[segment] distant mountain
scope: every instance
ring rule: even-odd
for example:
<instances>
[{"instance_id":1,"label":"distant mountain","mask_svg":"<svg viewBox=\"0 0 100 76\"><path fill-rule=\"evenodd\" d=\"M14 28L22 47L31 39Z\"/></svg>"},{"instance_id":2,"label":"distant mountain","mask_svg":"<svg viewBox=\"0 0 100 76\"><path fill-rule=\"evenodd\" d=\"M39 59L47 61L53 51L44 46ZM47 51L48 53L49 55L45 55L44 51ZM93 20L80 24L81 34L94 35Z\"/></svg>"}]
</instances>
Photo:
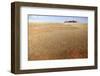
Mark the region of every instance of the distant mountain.
<instances>
[{"instance_id":1,"label":"distant mountain","mask_svg":"<svg viewBox=\"0 0 100 76\"><path fill-rule=\"evenodd\" d=\"M64 21L64 23L77 23L77 21L73 20L69 21Z\"/></svg>"}]
</instances>

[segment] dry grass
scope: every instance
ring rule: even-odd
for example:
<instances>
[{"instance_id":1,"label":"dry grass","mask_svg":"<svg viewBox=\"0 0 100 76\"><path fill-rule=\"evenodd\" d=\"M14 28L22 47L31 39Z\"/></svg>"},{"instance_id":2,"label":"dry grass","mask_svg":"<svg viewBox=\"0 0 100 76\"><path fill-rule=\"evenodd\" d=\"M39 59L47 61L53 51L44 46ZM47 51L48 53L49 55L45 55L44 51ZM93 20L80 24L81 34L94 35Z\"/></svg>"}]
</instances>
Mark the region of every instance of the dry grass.
<instances>
[{"instance_id":1,"label":"dry grass","mask_svg":"<svg viewBox=\"0 0 100 76\"><path fill-rule=\"evenodd\" d=\"M28 27L29 36L28 40L29 44L28 49L28 60L39 60L56 59L65 59L82 58L87 58L88 53L87 46L88 46L87 43L87 24L71 23L62 24L54 23L29 23L29 29Z\"/></svg>"}]
</instances>

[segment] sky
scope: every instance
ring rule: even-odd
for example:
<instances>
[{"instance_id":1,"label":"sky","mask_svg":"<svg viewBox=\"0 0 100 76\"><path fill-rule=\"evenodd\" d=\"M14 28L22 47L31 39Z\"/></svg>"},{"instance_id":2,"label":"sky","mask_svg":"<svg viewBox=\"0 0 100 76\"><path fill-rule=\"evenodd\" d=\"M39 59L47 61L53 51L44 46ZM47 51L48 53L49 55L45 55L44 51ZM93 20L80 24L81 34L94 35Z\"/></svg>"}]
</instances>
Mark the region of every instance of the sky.
<instances>
[{"instance_id":1,"label":"sky","mask_svg":"<svg viewBox=\"0 0 100 76\"><path fill-rule=\"evenodd\" d=\"M74 20L80 23L88 23L88 17L84 17L72 16L60 16L46 15L30 15L28 16L29 22L43 22L56 23L64 23L64 21L69 21Z\"/></svg>"}]
</instances>

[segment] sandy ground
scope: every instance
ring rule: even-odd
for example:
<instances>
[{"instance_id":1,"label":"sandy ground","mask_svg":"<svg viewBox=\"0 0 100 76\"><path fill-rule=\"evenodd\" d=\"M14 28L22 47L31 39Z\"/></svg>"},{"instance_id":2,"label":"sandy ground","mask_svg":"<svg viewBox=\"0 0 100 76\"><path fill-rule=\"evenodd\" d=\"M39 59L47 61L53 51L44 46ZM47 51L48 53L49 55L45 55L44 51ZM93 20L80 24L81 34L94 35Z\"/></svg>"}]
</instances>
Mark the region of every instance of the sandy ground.
<instances>
[{"instance_id":1,"label":"sandy ground","mask_svg":"<svg viewBox=\"0 0 100 76\"><path fill-rule=\"evenodd\" d=\"M28 60L45 60L50 59L48 60L53 59L70 59L83 58L87 58L88 53L87 46L88 46L87 41L88 37L87 39L87 24L73 23L67 23L65 24L61 23L62 24L54 23L29 23L28 32L29 37L28 38L28 44L29 42L28 51Z\"/></svg>"}]
</instances>

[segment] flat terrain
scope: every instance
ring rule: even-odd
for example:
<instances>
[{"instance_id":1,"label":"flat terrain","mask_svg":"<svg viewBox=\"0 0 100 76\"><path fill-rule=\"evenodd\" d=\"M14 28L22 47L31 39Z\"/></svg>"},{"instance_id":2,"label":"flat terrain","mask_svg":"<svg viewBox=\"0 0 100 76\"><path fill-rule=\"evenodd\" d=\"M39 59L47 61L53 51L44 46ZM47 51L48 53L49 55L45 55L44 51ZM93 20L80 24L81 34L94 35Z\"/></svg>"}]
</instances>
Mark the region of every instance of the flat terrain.
<instances>
[{"instance_id":1,"label":"flat terrain","mask_svg":"<svg viewBox=\"0 0 100 76\"><path fill-rule=\"evenodd\" d=\"M45 60L50 59L48 60L53 59L71 59L82 58L86 58L88 57L88 53L87 46L88 46L87 41L88 37L87 39L87 24L73 23L29 23L28 30L28 44L29 42L28 51L28 60Z\"/></svg>"}]
</instances>

